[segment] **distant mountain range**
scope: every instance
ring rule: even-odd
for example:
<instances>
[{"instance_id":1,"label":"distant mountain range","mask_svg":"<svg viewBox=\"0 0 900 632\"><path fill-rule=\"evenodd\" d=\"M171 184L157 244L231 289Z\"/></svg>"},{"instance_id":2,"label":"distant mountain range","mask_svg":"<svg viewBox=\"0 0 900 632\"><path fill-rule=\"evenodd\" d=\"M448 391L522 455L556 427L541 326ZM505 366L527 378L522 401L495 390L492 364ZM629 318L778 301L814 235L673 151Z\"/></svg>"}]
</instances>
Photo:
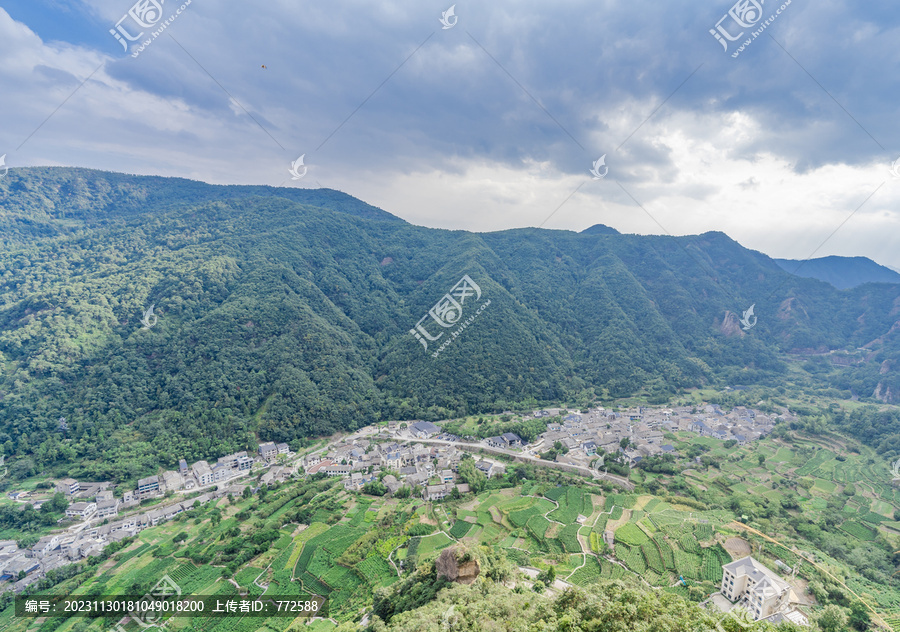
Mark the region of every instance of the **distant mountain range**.
<instances>
[{"instance_id":1,"label":"distant mountain range","mask_svg":"<svg viewBox=\"0 0 900 632\"><path fill-rule=\"evenodd\" d=\"M768 256L746 249L719 231L684 237L625 235L599 224L581 233L532 229L479 233L421 228L338 191L244 186L215 186L174 178L144 177L71 168L12 169L0 182L0 442L6 455L28 456L14 473L71 462L73 475L122 479L153 468L148 464L215 456L248 446L256 436L284 442L364 425L379 419L437 419L566 401L582 406L593 399L642 393L660 403L678 389L709 384L784 384L788 357L803 358L811 379L866 398L900 402L900 287L868 284L841 291L818 281L788 274Z\"/></svg>"},{"instance_id":2,"label":"distant mountain range","mask_svg":"<svg viewBox=\"0 0 900 632\"><path fill-rule=\"evenodd\" d=\"M773 259L781 268L792 274L803 277L818 279L829 283L839 289L848 289L867 283L900 283L900 273L888 267L880 265L868 258L859 256L855 257L829 256L805 261L786 259Z\"/></svg>"}]
</instances>

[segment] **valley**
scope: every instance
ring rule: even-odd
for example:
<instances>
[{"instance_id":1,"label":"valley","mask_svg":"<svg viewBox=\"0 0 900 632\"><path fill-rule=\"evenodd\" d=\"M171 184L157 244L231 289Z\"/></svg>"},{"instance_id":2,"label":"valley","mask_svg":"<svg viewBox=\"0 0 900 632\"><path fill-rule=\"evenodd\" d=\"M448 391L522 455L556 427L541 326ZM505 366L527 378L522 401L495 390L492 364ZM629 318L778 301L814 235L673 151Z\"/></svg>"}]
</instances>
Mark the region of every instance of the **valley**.
<instances>
[{"instance_id":1,"label":"valley","mask_svg":"<svg viewBox=\"0 0 900 632\"><path fill-rule=\"evenodd\" d=\"M689 602L721 601L722 566L750 555L791 587L791 610L814 620L828 603L865 610L873 625L894 626L900 623L900 588L894 579L891 553L900 543L900 481L876 452L833 430L812 435L790 428L780 418L772 434L743 444L674 428L665 435L676 453L666 460L650 458L627 466L629 489L592 476L580 476L549 466L536 467L531 459L499 454L483 441L453 455L453 441L421 451L423 443L397 422L363 428L297 454L298 478L263 484L255 494L216 497L157 526L148 527L81 564L79 573L50 588L29 587L27 594L140 594L166 575L186 594L268 596L327 595L328 617L315 619L173 618L165 626L177 630L223 630L350 629L384 609L377 596L405 582L425 582L436 558L445 550L472 550L484 569L504 567L503 578L493 590L541 594L541 599L562 600L569 590L595 591L611 581L641 592L664 593ZM356 450L355 456L421 453L430 467L443 459L463 490L429 502L428 479L411 494L398 493L405 485L359 491L348 475L329 475L321 466ZM47 618L39 627L42 632L87 630L89 619ZM25 630L27 621L12 616L11 604L0 615L0 630ZM415 472L384 467L375 479L404 481ZM489 477L470 465L487 456L495 466ZM664 409L644 408L645 419L661 414ZM489 564L479 551L492 551ZM511 425L497 417L486 422Z\"/></svg>"}]
</instances>

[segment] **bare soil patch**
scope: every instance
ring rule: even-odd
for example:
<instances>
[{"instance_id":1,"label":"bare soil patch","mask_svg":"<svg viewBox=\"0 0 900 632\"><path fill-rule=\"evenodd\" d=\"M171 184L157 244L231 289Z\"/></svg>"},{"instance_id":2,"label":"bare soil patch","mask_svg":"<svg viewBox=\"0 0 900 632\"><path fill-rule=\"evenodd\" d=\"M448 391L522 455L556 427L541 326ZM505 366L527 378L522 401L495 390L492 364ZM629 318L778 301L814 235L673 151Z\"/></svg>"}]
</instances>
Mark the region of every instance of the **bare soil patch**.
<instances>
[{"instance_id":1,"label":"bare soil patch","mask_svg":"<svg viewBox=\"0 0 900 632\"><path fill-rule=\"evenodd\" d=\"M749 542L739 537L729 537L724 543L724 547L734 560L749 556L751 553L751 548Z\"/></svg>"}]
</instances>

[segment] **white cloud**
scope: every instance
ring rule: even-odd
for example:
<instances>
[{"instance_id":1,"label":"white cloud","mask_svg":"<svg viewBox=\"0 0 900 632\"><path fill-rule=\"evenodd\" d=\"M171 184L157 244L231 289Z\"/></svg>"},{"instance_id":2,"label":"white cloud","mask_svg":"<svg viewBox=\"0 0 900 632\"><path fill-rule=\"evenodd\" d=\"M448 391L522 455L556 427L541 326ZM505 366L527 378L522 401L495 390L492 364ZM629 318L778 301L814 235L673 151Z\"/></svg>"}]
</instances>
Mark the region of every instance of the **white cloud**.
<instances>
[{"instance_id":1,"label":"white cloud","mask_svg":"<svg viewBox=\"0 0 900 632\"><path fill-rule=\"evenodd\" d=\"M896 88L886 81L900 61L890 38L899 29L882 16L842 2L830 3L826 14L790 8L772 31L842 104L838 105L771 41L759 41L735 64L706 33L722 7L693 15L686 0L660 6L655 2L545 5L537 2L458 5L459 27L443 32L437 18L446 7L339 0L304 4L281 0L238 11L195 1L169 30L197 61L192 60L168 37L159 38L137 59L59 42L46 43L0 8L0 92L0 148L10 166L37 164L75 165L126 172L188 177L221 184L289 184L288 164L304 152L310 172L301 185L339 188L419 225L480 231L539 225L576 230L601 222L625 232L659 233L658 226L617 186L615 178L673 235L720 230L748 246L775 256L802 258L809 255L883 180L888 182L817 254L866 255L900 268L896 242L900 180L889 179L889 159L840 106L844 106L886 146L900 144L895 124ZM115 24L129 3L90 0L90 9L101 23ZM18 152L13 150L99 65L100 69ZM590 163L605 152L611 174L603 181L590 180ZM434 35L389 81L372 93L430 33ZM315 150L368 96L372 96L320 150ZM508 71L559 123L553 121L504 71ZM488 49L501 68L468 36L469 32ZM702 61L701 70L675 90Z\"/></svg>"}]
</instances>

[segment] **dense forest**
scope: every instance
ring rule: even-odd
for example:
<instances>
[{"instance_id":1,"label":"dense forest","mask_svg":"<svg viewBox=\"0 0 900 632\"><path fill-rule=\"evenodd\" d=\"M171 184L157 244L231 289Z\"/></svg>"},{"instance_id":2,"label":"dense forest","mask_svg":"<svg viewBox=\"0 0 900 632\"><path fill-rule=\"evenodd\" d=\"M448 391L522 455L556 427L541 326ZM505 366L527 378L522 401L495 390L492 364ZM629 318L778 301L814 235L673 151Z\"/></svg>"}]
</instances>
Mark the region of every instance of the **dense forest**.
<instances>
[{"instance_id":1,"label":"dense forest","mask_svg":"<svg viewBox=\"0 0 900 632\"><path fill-rule=\"evenodd\" d=\"M33 168L11 171L0 183L0 445L14 478L55 467L86 478L132 479L158 466L250 448L257 438L293 442L385 419L438 419L567 401L574 405L641 392L660 402L679 389L708 384L779 384L788 369L785 358L803 355L811 378L865 400L895 402L900 398L900 284L866 284L843 292L824 282L792 276L765 255L744 248L720 232L684 237L622 235L600 226L579 233L528 228L483 234L417 227L343 193L327 190L215 186L179 179L135 176L68 168ZM759 321L746 332L738 320L752 303ZM843 363L836 369L830 351L839 349Z\"/></svg>"}]
</instances>

